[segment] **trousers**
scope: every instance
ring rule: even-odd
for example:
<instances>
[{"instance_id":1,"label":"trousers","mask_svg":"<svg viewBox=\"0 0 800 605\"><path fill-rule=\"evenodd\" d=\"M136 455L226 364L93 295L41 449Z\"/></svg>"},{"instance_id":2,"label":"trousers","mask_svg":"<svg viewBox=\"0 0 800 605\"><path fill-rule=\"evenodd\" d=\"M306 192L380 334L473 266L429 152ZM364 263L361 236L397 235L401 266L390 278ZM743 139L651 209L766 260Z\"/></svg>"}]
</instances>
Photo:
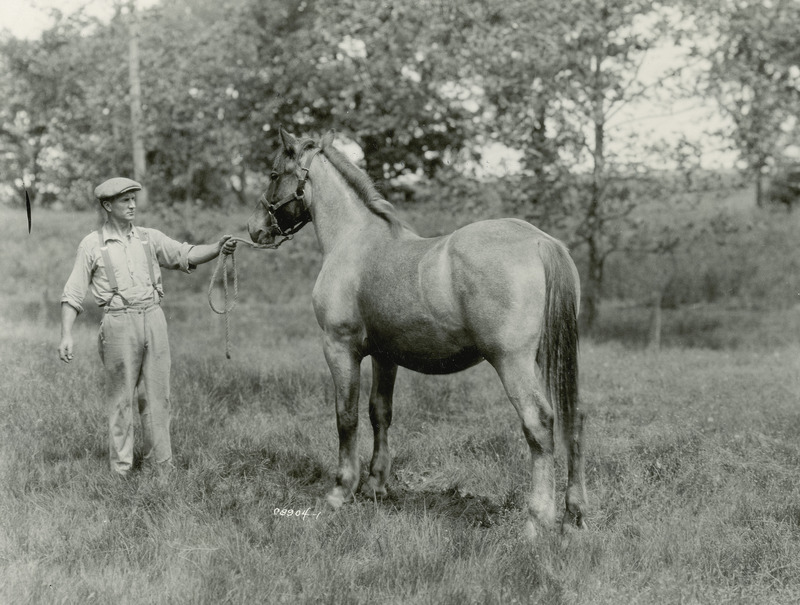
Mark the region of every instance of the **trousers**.
<instances>
[{"instance_id":1,"label":"trousers","mask_svg":"<svg viewBox=\"0 0 800 605\"><path fill-rule=\"evenodd\" d=\"M143 466L155 466L171 464L172 456L170 433L170 353L165 316L160 306L154 304L148 306L109 310L104 314L99 333L99 350L104 369L104 395L108 417L109 455L111 470L126 476L132 468L134 447L134 406L137 407L141 423L143 442Z\"/></svg>"}]
</instances>

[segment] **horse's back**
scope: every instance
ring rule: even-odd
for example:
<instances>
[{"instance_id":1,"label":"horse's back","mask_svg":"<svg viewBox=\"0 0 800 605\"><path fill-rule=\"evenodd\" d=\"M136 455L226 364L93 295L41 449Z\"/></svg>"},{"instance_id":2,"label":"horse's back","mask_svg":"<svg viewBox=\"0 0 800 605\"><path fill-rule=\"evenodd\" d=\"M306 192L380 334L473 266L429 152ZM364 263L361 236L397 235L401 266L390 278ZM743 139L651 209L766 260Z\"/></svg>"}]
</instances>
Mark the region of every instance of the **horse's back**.
<instances>
[{"instance_id":1,"label":"horse's back","mask_svg":"<svg viewBox=\"0 0 800 605\"><path fill-rule=\"evenodd\" d=\"M514 218L484 220L468 224L454 231L450 237L466 249L473 249L491 254L495 254L499 251L507 253L509 248L516 248L522 253L526 250L533 251L540 242L544 241L560 244L556 239L533 225L523 220Z\"/></svg>"}]
</instances>

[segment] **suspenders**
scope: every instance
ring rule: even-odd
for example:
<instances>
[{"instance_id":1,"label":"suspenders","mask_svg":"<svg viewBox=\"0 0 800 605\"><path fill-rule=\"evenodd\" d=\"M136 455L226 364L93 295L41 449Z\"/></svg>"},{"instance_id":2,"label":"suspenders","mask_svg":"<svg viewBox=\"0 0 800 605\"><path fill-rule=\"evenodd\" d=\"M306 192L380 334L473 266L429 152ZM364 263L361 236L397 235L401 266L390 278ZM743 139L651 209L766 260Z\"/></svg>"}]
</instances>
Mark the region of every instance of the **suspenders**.
<instances>
[{"instance_id":1,"label":"suspenders","mask_svg":"<svg viewBox=\"0 0 800 605\"><path fill-rule=\"evenodd\" d=\"M113 293L106 303L106 309L115 296L119 296L127 306L130 303L120 294L116 278L114 265L112 264L109 252L102 234L102 227L97 232L100 248L100 252L103 259L106 270L106 274ZM149 241L142 238L142 232L137 229L137 233L142 244L144 250L151 283L155 291L162 297L163 295L162 291L157 287L153 267L153 261Z\"/></svg>"}]
</instances>

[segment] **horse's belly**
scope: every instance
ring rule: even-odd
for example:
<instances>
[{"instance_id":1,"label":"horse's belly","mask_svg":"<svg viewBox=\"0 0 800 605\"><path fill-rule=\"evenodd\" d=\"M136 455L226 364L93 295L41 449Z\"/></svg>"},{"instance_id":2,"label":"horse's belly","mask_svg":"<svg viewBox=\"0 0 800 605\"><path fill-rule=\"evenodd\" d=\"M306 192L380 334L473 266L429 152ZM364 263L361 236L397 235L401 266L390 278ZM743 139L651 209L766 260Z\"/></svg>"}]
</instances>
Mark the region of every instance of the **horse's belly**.
<instances>
[{"instance_id":1,"label":"horse's belly","mask_svg":"<svg viewBox=\"0 0 800 605\"><path fill-rule=\"evenodd\" d=\"M389 360L398 365L414 371L426 374L448 374L462 371L484 360L476 347L448 347L444 348L431 346L427 346L423 343L402 343L395 342L389 343L369 338L367 347L369 354L381 359Z\"/></svg>"},{"instance_id":2,"label":"horse's belly","mask_svg":"<svg viewBox=\"0 0 800 605\"><path fill-rule=\"evenodd\" d=\"M408 369L425 374L448 374L459 372L475 365L484 359L476 350L465 350L456 355L446 358L433 359L408 356L395 360L397 364Z\"/></svg>"}]
</instances>

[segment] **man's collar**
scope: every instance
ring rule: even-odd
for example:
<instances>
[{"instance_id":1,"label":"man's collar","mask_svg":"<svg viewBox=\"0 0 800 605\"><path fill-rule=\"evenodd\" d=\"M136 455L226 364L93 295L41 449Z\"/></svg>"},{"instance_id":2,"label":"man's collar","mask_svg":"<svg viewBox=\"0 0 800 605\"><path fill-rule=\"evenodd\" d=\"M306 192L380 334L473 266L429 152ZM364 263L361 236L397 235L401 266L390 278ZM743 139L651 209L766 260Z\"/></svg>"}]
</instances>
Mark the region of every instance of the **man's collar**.
<instances>
[{"instance_id":1,"label":"man's collar","mask_svg":"<svg viewBox=\"0 0 800 605\"><path fill-rule=\"evenodd\" d=\"M123 237L129 237L132 235L137 238L139 237L138 230L134 228L133 223L130 223L125 231L121 232L114 226L110 222L106 221L102 228L102 232L104 241L115 240L124 241Z\"/></svg>"}]
</instances>

